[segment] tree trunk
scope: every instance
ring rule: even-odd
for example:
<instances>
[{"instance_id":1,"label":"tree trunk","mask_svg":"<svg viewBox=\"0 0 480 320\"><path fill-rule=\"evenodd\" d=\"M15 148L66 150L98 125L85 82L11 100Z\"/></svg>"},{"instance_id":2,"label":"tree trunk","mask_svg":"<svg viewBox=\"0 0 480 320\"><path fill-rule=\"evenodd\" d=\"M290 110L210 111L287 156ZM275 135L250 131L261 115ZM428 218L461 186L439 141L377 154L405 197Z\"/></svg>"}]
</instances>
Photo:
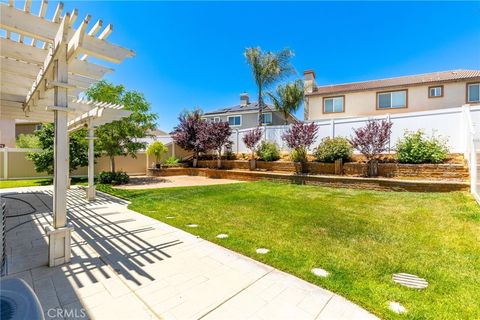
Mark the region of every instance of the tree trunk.
<instances>
[{"instance_id":1,"label":"tree trunk","mask_svg":"<svg viewBox=\"0 0 480 320\"><path fill-rule=\"evenodd\" d=\"M256 163L255 154L256 153L252 152L252 156L250 160L250 170L255 170L256 168Z\"/></svg>"},{"instance_id":2,"label":"tree trunk","mask_svg":"<svg viewBox=\"0 0 480 320\"><path fill-rule=\"evenodd\" d=\"M262 124L262 118L263 106L262 89L261 87L257 88L259 89L258 104L259 111L258 118L258 125L261 126Z\"/></svg>"},{"instance_id":3,"label":"tree trunk","mask_svg":"<svg viewBox=\"0 0 480 320\"><path fill-rule=\"evenodd\" d=\"M110 156L110 162L111 172L113 172L114 174L115 170L115 161L114 156Z\"/></svg>"},{"instance_id":4,"label":"tree trunk","mask_svg":"<svg viewBox=\"0 0 480 320\"><path fill-rule=\"evenodd\" d=\"M375 177L378 176L378 160L374 159L372 160L370 160L367 164L368 171L367 175L371 177Z\"/></svg>"},{"instance_id":5,"label":"tree trunk","mask_svg":"<svg viewBox=\"0 0 480 320\"><path fill-rule=\"evenodd\" d=\"M198 157L198 153L194 152L193 157L193 167L195 168L197 167Z\"/></svg>"},{"instance_id":6,"label":"tree trunk","mask_svg":"<svg viewBox=\"0 0 480 320\"><path fill-rule=\"evenodd\" d=\"M287 119L288 115L288 113L284 113L284 124L287 125L288 123Z\"/></svg>"}]
</instances>

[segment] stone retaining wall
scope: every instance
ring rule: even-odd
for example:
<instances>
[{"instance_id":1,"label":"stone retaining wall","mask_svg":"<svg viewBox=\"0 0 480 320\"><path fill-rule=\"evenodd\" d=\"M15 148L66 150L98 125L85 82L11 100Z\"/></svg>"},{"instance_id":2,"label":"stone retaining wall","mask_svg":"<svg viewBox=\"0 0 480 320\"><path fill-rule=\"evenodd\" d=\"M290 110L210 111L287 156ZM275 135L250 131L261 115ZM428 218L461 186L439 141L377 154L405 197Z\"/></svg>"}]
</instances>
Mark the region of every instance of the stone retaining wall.
<instances>
[{"instance_id":1,"label":"stone retaining wall","mask_svg":"<svg viewBox=\"0 0 480 320\"><path fill-rule=\"evenodd\" d=\"M378 171L380 177L412 178L434 180L448 180L467 181L469 176L467 168L460 164L410 164L388 163L379 163ZM257 161L257 169L266 171L295 173L300 171L300 164L287 161L277 161L273 162ZM308 169L310 174L324 175L335 174L335 165L331 163L307 162ZM367 163L349 162L343 165L343 174L347 176L365 176L367 171ZM222 168L231 170L234 169L249 170L249 162L244 160L222 160ZM216 160L202 160L198 162L198 166L202 168L216 168L217 164Z\"/></svg>"},{"instance_id":2,"label":"stone retaining wall","mask_svg":"<svg viewBox=\"0 0 480 320\"><path fill-rule=\"evenodd\" d=\"M294 174L290 173L268 172L241 170L220 170L204 168L169 168L171 169L154 170L150 170L149 174L157 176L189 175L196 176L203 176L211 178L223 179L231 179L245 181L267 180L276 181L280 181L299 184L318 185L333 187L342 187L360 189L368 189L384 191L402 191L425 192L438 192L469 191L469 184L465 182L456 182L452 181L448 182L442 181L415 181L380 178L369 178L338 176L332 175L327 176Z\"/></svg>"}]
</instances>

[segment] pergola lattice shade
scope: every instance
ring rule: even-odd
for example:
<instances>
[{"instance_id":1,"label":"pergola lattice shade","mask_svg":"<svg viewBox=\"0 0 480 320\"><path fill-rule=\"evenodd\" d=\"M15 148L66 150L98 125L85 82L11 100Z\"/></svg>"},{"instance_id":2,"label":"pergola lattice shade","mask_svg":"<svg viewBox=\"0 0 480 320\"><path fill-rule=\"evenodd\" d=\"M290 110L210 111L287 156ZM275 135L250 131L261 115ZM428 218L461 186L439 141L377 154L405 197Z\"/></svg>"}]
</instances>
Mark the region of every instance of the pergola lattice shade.
<instances>
[{"instance_id":1,"label":"pergola lattice shade","mask_svg":"<svg viewBox=\"0 0 480 320\"><path fill-rule=\"evenodd\" d=\"M0 119L24 119L45 122L53 122L53 112L48 108L54 106L53 87L60 86L67 88L69 97L68 110L69 129L78 126L77 120L94 119L96 125L110 122L129 115L128 111L120 111L122 106L105 104L79 99L78 95L113 69L87 61L89 56L115 63L121 63L125 58L134 56L134 52L111 43L105 40L114 28L108 24L101 32L103 23L100 19L87 31L91 17L87 16L76 29L72 26L78 17L78 9L62 15L63 4L59 2L51 20L45 17L48 1L43 0L38 14L30 13L31 1L26 1L22 9L16 8L14 2L10 0L8 4L0 3L0 29L4 30L5 37L0 37ZM53 49L56 37L61 36L63 31L67 47L68 83L55 83L52 76L53 68L51 63L55 54L64 54L62 50ZM14 41L14 34L18 35ZM32 39L27 42L26 37ZM63 26L64 30L58 30Z\"/></svg>"}]
</instances>

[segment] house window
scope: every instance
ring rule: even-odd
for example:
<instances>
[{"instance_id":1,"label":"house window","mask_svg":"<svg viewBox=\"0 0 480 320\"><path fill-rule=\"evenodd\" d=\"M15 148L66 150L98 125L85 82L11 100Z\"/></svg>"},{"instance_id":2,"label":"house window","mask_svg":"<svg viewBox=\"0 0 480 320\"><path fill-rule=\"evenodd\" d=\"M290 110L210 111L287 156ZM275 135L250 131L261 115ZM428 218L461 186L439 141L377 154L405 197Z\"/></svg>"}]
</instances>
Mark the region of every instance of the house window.
<instances>
[{"instance_id":1,"label":"house window","mask_svg":"<svg viewBox=\"0 0 480 320\"><path fill-rule=\"evenodd\" d=\"M324 113L335 113L344 112L344 96L340 96L338 97L330 97L324 98L323 103L324 101Z\"/></svg>"},{"instance_id":2,"label":"house window","mask_svg":"<svg viewBox=\"0 0 480 320\"><path fill-rule=\"evenodd\" d=\"M272 122L272 113L263 113L262 116L262 124L271 124Z\"/></svg>"},{"instance_id":3,"label":"house window","mask_svg":"<svg viewBox=\"0 0 480 320\"><path fill-rule=\"evenodd\" d=\"M217 123L221 121L220 118L221 117L214 117L213 120L213 122Z\"/></svg>"},{"instance_id":4,"label":"house window","mask_svg":"<svg viewBox=\"0 0 480 320\"><path fill-rule=\"evenodd\" d=\"M428 88L429 92L429 98L432 98L443 97L443 86L433 86Z\"/></svg>"},{"instance_id":5,"label":"house window","mask_svg":"<svg viewBox=\"0 0 480 320\"><path fill-rule=\"evenodd\" d=\"M467 102L480 102L480 83L472 83L467 85Z\"/></svg>"},{"instance_id":6,"label":"house window","mask_svg":"<svg viewBox=\"0 0 480 320\"><path fill-rule=\"evenodd\" d=\"M36 123L35 128L36 131L41 129L43 125L41 124L37 124Z\"/></svg>"},{"instance_id":7,"label":"house window","mask_svg":"<svg viewBox=\"0 0 480 320\"><path fill-rule=\"evenodd\" d=\"M228 122L230 126L240 126L241 124L241 116L239 115L235 115L237 116L228 116Z\"/></svg>"},{"instance_id":8,"label":"house window","mask_svg":"<svg viewBox=\"0 0 480 320\"><path fill-rule=\"evenodd\" d=\"M405 90L400 90L402 91L385 92L377 93L377 109L387 109L402 108L406 108L407 106L407 91Z\"/></svg>"}]
</instances>

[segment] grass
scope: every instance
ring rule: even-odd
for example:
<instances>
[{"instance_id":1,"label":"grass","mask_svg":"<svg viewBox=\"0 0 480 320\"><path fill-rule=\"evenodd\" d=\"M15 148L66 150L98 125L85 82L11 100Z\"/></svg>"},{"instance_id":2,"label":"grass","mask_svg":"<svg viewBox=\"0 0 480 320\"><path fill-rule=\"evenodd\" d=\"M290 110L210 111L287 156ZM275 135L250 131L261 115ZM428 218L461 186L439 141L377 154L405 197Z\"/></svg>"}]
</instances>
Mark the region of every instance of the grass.
<instances>
[{"instance_id":1,"label":"grass","mask_svg":"<svg viewBox=\"0 0 480 320\"><path fill-rule=\"evenodd\" d=\"M27 187L34 186L41 186L52 185L54 181L50 178L43 178L41 179L36 179L14 180L4 180L0 181L0 189L5 188ZM87 178L71 178L71 184L74 185L87 185Z\"/></svg>"},{"instance_id":2,"label":"grass","mask_svg":"<svg viewBox=\"0 0 480 320\"><path fill-rule=\"evenodd\" d=\"M415 193L338 189L267 182L255 182L239 184L142 190L122 190L100 185L99 189L132 201L129 208L187 231L295 275L344 296L384 319L480 319L480 208L468 193ZM398 272L412 273L427 279L430 286L424 290L409 289L391 282L392 274ZM399 316L388 309L388 301L398 301L408 309L406 314ZM332 274L327 278L316 277L309 271L314 267L324 268ZM270 254L256 255L255 248L270 248ZM216 234L227 233L228 239L217 239ZM200 225L194 230L186 227L190 222ZM172 215L176 219L165 219Z\"/></svg>"}]
</instances>

